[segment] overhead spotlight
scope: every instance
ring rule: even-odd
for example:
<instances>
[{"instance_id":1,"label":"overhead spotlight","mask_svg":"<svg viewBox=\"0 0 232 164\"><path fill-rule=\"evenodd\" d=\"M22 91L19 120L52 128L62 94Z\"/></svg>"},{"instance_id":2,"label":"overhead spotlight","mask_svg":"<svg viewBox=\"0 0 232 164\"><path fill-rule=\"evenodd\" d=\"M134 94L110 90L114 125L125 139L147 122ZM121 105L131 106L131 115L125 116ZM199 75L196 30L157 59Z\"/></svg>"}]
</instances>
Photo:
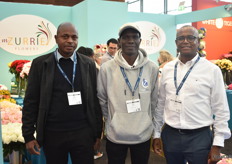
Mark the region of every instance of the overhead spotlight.
<instances>
[{"instance_id":1,"label":"overhead spotlight","mask_svg":"<svg viewBox=\"0 0 232 164\"><path fill-rule=\"evenodd\" d=\"M232 9L232 4L227 4L229 5L225 5L224 7L226 11L231 11Z\"/></svg>"}]
</instances>

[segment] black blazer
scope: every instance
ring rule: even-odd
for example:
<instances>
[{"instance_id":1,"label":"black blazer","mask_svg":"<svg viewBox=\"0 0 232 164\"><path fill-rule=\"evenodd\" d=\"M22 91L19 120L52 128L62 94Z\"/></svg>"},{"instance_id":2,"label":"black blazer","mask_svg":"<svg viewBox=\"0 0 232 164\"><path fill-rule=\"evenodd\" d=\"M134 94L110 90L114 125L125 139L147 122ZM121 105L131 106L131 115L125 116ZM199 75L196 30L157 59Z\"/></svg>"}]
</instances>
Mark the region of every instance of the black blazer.
<instances>
[{"instance_id":1,"label":"black blazer","mask_svg":"<svg viewBox=\"0 0 232 164\"><path fill-rule=\"evenodd\" d=\"M53 51L52 53L45 55L39 57L33 60L31 68L29 73L28 80L28 84L24 100L24 103L22 111L23 115L22 118L22 132L26 143L30 141L35 139L34 134L36 130L36 138L41 147L43 144L44 131L46 122L47 115L49 111L53 85L54 73L56 65L55 57ZM95 135L95 139L100 138L102 130L102 115L99 103L97 96L96 85L96 68L95 64L92 60L85 56L81 54L77 53L77 61L79 62L81 73L82 78L83 98L86 104L87 118L90 125Z\"/></svg>"}]
</instances>

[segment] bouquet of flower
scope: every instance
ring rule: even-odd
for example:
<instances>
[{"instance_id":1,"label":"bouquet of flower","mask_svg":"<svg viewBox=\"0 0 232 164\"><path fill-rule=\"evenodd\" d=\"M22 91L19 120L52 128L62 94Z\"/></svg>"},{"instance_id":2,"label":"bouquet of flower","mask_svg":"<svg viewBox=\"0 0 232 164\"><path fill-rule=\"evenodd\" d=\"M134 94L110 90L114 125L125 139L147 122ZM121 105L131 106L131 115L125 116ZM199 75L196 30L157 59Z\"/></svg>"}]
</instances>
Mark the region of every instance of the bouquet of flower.
<instances>
[{"instance_id":1,"label":"bouquet of flower","mask_svg":"<svg viewBox=\"0 0 232 164\"><path fill-rule=\"evenodd\" d=\"M221 69L223 75L224 81L226 85L230 85L232 82L232 62L230 60L226 59L222 59L220 60L216 60L215 64Z\"/></svg>"},{"instance_id":2,"label":"bouquet of flower","mask_svg":"<svg viewBox=\"0 0 232 164\"><path fill-rule=\"evenodd\" d=\"M216 163L219 164L232 164L232 158L226 155L221 153L221 155L222 159L218 162Z\"/></svg>"},{"instance_id":3,"label":"bouquet of flower","mask_svg":"<svg viewBox=\"0 0 232 164\"><path fill-rule=\"evenodd\" d=\"M94 53L97 54L101 54L102 55L106 53L107 49L107 45L105 44L98 44L94 46Z\"/></svg>"},{"instance_id":4,"label":"bouquet of flower","mask_svg":"<svg viewBox=\"0 0 232 164\"><path fill-rule=\"evenodd\" d=\"M10 123L22 123L21 118L22 120L22 113L21 108L20 106L15 104L8 101L2 101L4 102L0 102L1 117L1 121L3 125Z\"/></svg>"},{"instance_id":5,"label":"bouquet of flower","mask_svg":"<svg viewBox=\"0 0 232 164\"><path fill-rule=\"evenodd\" d=\"M13 151L19 151L20 154L24 154L25 146L24 142L24 138L23 138L21 129L22 125L21 123L9 123L5 125L2 125L2 133L3 151L4 157L6 157L9 153L10 155Z\"/></svg>"},{"instance_id":6,"label":"bouquet of flower","mask_svg":"<svg viewBox=\"0 0 232 164\"><path fill-rule=\"evenodd\" d=\"M0 102L5 101L9 101L15 103L17 102L15 100L11 98L10 93L10 92L8 89L7 91L7 87L1 84L0 85Z\"/></svg>"},{"instance_id":7,"label":"bouquet of flower","mask_svg":"<svg viewBox=\"0 0 232 164\"><path fill-rule=\"evenodd\" d=\"M2 84L0 84L0 90L8 90L6 86Z\"/></svg>"},{"instance_id":8,"label":"bouquet of flower","mask_svg":"<svg viewBox=\"0 0 232 164\"><path fill-rule=\"evenodd\" d=\"M205 38L206 35L206 31L207 32L205 28L201 28L198 30L199 36L200 40L201 39Z\"/></svg>"},{"instance_id":9,"label":"bouquet of flower","mask_svg":"<svg viewBox=\"0 0 232 164\"><path fill-rule=\"evenodd\" d=\"M205 48L206 43L205 42L203 39L205 38L206 34L206 29L205 28L201 28L198 30L199 36L198 36L200 40L200 43L198 49L199 54L203 57L206 56L206 51L204 50Z\"/></svg>"},{"instance_id":10,"label":"bouquet of flower","mask_svg":"<svg viewBox=\"0 0 232 164\"><path fill-rule=\"evenodd\" d=\"M8 65L10 69L9 68L10 73L14 74L19 76L19 75L23 68L23 65L28 62L31 62L28 60L16 60L12 62L8 64Z\"/></svg>"},{"instance_id":11,"label":"bouquet of flower","mask_svg":"<svg viewBox=\"0 0 232 164\"><path fill-rule=\"evenodd\" d=\"M20 77L24 79L25 78L27 78L29 73L32 62L30 62L32 61L28 62L24 64L21 72L20 73Z\"/></svg>"},{"instance_id":12,"label":"bouquet of flower","mask_svg":"<svg viewBox=\"0 0 232 164\"><path fill-rule=\"evenodd\" d=\"M15 84L17 88L16 87L16 92L19 96L23 97L26 89L27 79L28 74L30 69L31 64L29 60L16 60L8 64L9 68L9 72L13 74L15 74Z\"/></svg>"},{"instance_id":13,"label":"bouquet of flower","mask_svg":"<svg viewBox=\"0 0 232 164\"><path fill-rule=\"evenodd\" d=\"M14 103L12 103L8 101L4 100L5 101L0 102L0 109L1 111L5 111L9 108L17 108L18 110L22 110L22 107L21 106Z\"/></svg>"},{"instance_id":14,"label":"bouquet of flower","mask_svg":"<svg viewBox=\"0 0 232 164\"><path fill-rule=\"evenodd\" d=\"M220 60L216 60L215 64L218 66L219 66L219 67L222 71L223 72L228 72L232 71L232 62L230 60L226 59L222 59Z\"/></svg>"},{"instance_id":15,"label":"bouquet of flower","mask_svg":"<svg viewBox=\"0 0 232 164\"><path fill-rule=\"evenodd\" d=\"M232 61L232 51L228 52L230 53L224 54L222 56L223 58L228 59L231 61Z\"/></svg>"}]
</instances>

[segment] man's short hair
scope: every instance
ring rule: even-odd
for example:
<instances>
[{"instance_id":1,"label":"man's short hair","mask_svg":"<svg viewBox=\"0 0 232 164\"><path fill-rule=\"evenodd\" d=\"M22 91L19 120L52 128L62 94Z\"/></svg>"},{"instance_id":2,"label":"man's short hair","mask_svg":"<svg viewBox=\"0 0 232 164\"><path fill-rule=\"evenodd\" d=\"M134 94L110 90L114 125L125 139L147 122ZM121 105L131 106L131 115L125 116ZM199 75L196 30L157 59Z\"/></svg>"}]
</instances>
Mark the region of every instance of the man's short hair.
<instances>
[{"instance_id":1,"label":"man's short hair","mask_svg":"<svg viewBox=\"0 0 232 164\"><path fill-rule=\"evenodd\" d=\"M107 45L108 47L110 43L117 44L118 44L118 41L116 39L112 38L107 41Z\"/></svg>"}]
</instances>

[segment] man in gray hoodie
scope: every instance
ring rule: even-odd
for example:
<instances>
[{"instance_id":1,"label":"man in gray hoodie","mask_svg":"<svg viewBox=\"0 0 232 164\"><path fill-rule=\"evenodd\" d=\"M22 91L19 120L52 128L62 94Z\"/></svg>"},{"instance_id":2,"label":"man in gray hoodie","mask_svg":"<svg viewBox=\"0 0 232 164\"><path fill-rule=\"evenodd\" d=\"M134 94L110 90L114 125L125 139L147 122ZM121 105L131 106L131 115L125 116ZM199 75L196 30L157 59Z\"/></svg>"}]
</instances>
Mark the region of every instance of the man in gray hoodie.
<instances>
[{"instance_id":1,"label":"man in gray hoodie","mask_svg":"<svg viewBox=\"0 0 232 164\"><path fill-rule=\"evenodd\" d=\"M117 52L114 59L104 64L100 69L98 80L98 96L105 121L106 135L106 150L108 157L108 164L124 164L128 149L130 149L131 155L131 160L133 164L146 164L148 163L150 148L150 139L154 133L155 115L155 108L157 104L158 85L157 81L158 75L158 66L149 60L145 51L139 49L141 41L141 33L138 27L133 23L127 23L120 28L118 41L121 48Z\"/></svg>"}]
</instances>

